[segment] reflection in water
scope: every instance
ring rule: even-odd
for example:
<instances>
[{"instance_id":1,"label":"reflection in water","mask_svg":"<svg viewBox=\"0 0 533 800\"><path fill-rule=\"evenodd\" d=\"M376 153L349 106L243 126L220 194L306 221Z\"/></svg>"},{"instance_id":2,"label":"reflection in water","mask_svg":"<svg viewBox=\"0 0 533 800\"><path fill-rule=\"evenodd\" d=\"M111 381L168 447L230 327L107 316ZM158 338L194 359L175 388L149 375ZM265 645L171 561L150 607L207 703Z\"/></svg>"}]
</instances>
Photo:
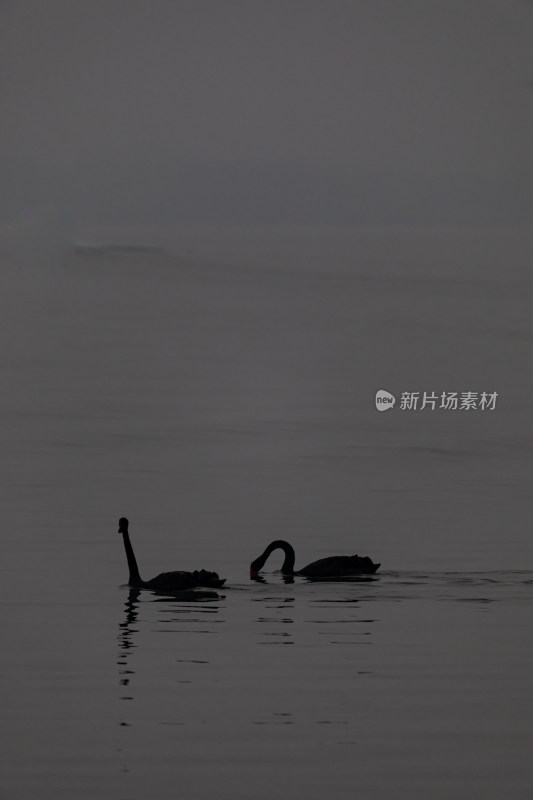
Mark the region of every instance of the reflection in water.
<instances>
[{"instance_id":1,"label":"reflection in water","mask_svg":"<svg viewBox=\"0 0 533 800\"><path fill-rule=\"evenodd\" d=\"M117 662L119 669L119 682L121 687L129 687L130 683L130 676L135 675L134 670L129 668L128 659L130 654L130 650L136 646L133 640L134 636L138 629L135 627L138 619L138 599L140 594L140 590L136 588L130 588L125 605L125 620L119 623L119 632L118 637L119 651ZM131 723L122 718L119 722L119 727L130 727ZM129 694L122 694L120 699L124 701L132 701L133 697ZM128 768L124 763L120 769L124 773L130 772Z\"/></svg>"},{"instance_id":2,"label":"reflection in water","mask_svg":"<svg viewBox=\"0 0 533 800\"><path fill-rule=\"evenodd\" d=\"M498 600L523 599L530 596L531 571L521 570L504 571L477 572L405 571L400 572L386 571L374 576L355 576L338 579L334 578L324 579L295 578L275 572L266 577L263 575L252 578L255 583L267 586L271 590L280 585L280 581L297 584L297 596L315 601L318 591L323 593L321 601L325 603L352 603L366 601L393 602L420 599L452 600L456 602L477 601L484 603ZM344 596L340 594L341 585L354 594ZM254 600L259 602L261 598L255 595Z\"/></svg>"},{"instance_id":3,"label":"reflection in water","mask_svg":"<svg viewBox=\"0 0 533 800\"><path fill-rule=\"evenodd\" d=\"M371 583L381 580L381 575L362 575L334 576L300 576L303 583ZM295 583L295 576L277 572L272 574L274 574L282 580L286 584L291 584ZM258 573L250 575L250 580L259 583L267 584L269 581L261 574Z\"/></svg>"},{"instance_id":4,"label":"reflection in water","mask_svg":"<svg viewBox=\"0 0 533 800\"><path fill-rule=\"evenodd\" d=\"M125 599L123 616L118 626L120 685L120 737L121 768L133 782L139 772L139 742L156 742L170 773L175 760L193 781L194 765L210 759L204 743L215 749L213 759L238 767L242 762L241 750L252 763L266 744L285 767L285 745L300 758L308 758L309 744L324 751L324 770L331 764L343 769L364 753L366 733L377 752L384 744L407 752L420 742L421 716L410 716L411 704L422 709L432 702L436 709L436 725L448 726L448 718L459 716L470 693L485 697L478 680L478 672L496 687L501 663L479 662L476 647L490 653L489 628L481 615L498 620L499 609L511 600L522 600L531 593L531 572L385 572L373 579L368 576L350 581L314 581L272 573L230 590L224 603L188 602L131 589ZM176 755L185 745L194 759L190 768ZM447 660L450 638L462 658L456 662ZM441 680L445 699L435 700L435 686ZM480 616L473 647L471 622ZM395 735L384 733L380 720L385 719ZM402 725L407 727L407 744L402 746Z\"/></svg>"},{"instance_id":5,"label":"reflection in water","mask_svg":"<svg viewBox=\"0 0 533 800\"><path fill-rule=\"evenodd\" d=\"M119 624L119 630L118 641L120 650L117 661L119 667L120 685L127 688L130 684L130 677L135 674L134 670L130 669L128 663L129 651L137 646L134 642L134 634L139 630L136 626L138 618L138 600L140 593L140 589L136 588L131 588L128 593L128 597L125 604L125 620ZM121 700L131 701L134 698L129 694L121 696ZM123 727L129 727L131 723L121 720L119 724Z\"/></svg>"},{"instance_id":6,"label":"reflection in water","mask_svg":"<svg viewBox=\"0 0 533 800\"><path fill-rule=\"evenodd\" d=\"M153 606L160 609L162 616L157 620L159 632L177 633L179 629L167 627L169 622L182 621L184 617L192 617L188 621L200 623L199 615L218 613L218 608L214 605L201 605L222 598L218 593L211 590L188 590L178 592L169 596L156 596L149 604L174 603L171 607ZM135 641L136 636L139 632L139 609L142 602L141 597L142 589L135 587L130 587L124 607L125 612L124 619L119 624L118 642L119 648L117 663L119 667L120 683L121 687L128 687L136 671L131 666L130 659L132 652L138 645ZM187 627L180 632L193 633L206 633L214 631ZM175 659L179 663L208 663L204 659ZM130 701L134 699L132 695L121 695L121 700ZM120 726L128 726L132 723L121 721ZM170 612L172 614L170 618L166 615Z\"/></svg>"},{"instance_id":7,"label":"reflection in water","mask_svg":"<svg viewBox=\"0 0 533 800\"><path fill-rule=\"evenodd\" d=\"M160 595L153 602L173 602L177 601L184 602L191 602L196 603L200 601L208 601L221 599L224 596L213 590L192 589L188 590L182 590L175 592L152 592L155 594Z\"/></svg>"},{"instance_id":8,"label":"reflection in water","mask_svg":"<svg viewBox=\"0 0 533 800\"><path fill-rule=\"evenodd\" d=\"M118 651L119 683L121 688L120 701L126 701L127 705L122 703L118 725L121 729L135 729L140 736L147 719L146 709L142 709L143 703L149 702L149 719L155 712L151 699L157 695L158 682L153 680L155 664L164 663L166 670L173 661L176 665L176 673L172 670L174 684L191 686L197 670L208 664L210 659L200 658L175 658L175 652L184 654L184 641L190 642L187 633L204 632L189 626L181 631L168 627L168 622L187 620L198 624L203 616L217 614L219 609L211 601L221 599L217 592L200 590L182 591L170 596L155 596L150 592L148 600L141 597L142 589L130 587L124 606L124 616L118 627ZM153 610L155 617L146 612L147 619L156 624L155 631L186 634L171 644L170 650L165 650L166 660L162 656L154 639L150 640L145 649L150 649L148 660L137 658L137 670L131 664L135 649L139 647L141 627L143 636L155 630L147 631L140 614L141 604L146 611ZM125 775L134 771L134 761L130 753L131 741L128 735L117 749L123 760L119 770ZM166 726L183 726L188 724L187 719L159 719L159 724ZM135 690L132 683L140 667L142 663L142 677L146 679L140 692L139 679ZM140 717L144 721L138 724ZM193 652L196 657L196 647Z\"/></svg>"},{"instance_id":9,"label":"reflection in water","mask_svg":"<svg viewBox=\"0 0 533 800\"><path fill-rule=\"evenodd\" d=\"M132 627L137 620L138 616L138 599L142 590L136 588L130 588L125 606L126 613L124 622L119 623L119 646L121 649L128 650L135 646L133 642L133 635L137 629ZM119 660L118 664L126 662ZM123 654L121 657L124 658Z\"/></svg>"},{"instance_id":10,"label":"reflection in water","mask_svg":"<svg viewBox=\"0 0 533 800\"><path fill-rule=\"evenodd\" d=\"M124 797L141 798L138 777L147 779L157 758L169 780L199 781L201 798L211 796L209 782L197 765L206 764L221 783L226 775L221 763L238 772L264 765L265 752L289 774L294 762L310 764L314 772L307 791L312 791L322 775L345 775L355 768L358 782L362 773L368 790L382 760L401 779L403 767L397 765L395 754L423 770L427 760L435 774L441 765L439 751L425 735L428 725L437 737L455 729L458 719L474 736L487 712L472 713L471 697L498 720L503 705L496 701L505 645L497 646L503 657L490 661L493 646L490 632L509 600L530 597L532 573L400 572L385 572L376 580L316 582L293 576L287 583L279 573L272 573L229 590L225 603L195 603L155 597L145 592L129 591L118 630L121 697L121 726L118 730ZM338 792L340 783L332 779L336 796L349 798L352 786ZM522 697L525 688L519 668L515 670ZM449 659L450 640L459 658ZM141 745L149 754L144 762L140 756ZM374 757L372 776L365 765ZM272 785L261 800L276 793ZM511 716L505 734L513 734ZM428 723L426 708L431 707L433 716ZM504 742L504 737L493 733L494 741ZM245 797L236 788L234 797Z\"/></svg>"},{"instance_id":11,"label":"reflection in water","mask_svg":"<svg viewBox=\"0 0 533 800\"><path fill-rule=\"evenodd\" d=\"M258 573L251 573L249 579L257 583L267 584L268 582L266 578L262 574ZM281 579L285 584L293 584L295 581L294 576L281 573L277 573Z\"/></svg>"},{"instance_id":12,"label":"reflection in water","mask_svg":"<svg viewBox=\"0 0 533 800\"><path fill-rule=\"evenodd\" d=\"M376 611L374 598L362 599L369 587L367 581L309 581L296 576L288 586L277 572L271 581L256 581L250 601L259 609L252 622L251 640L258 651L251 659L262 681L262 696L255 697L247 723L268 737L267 729L272 729L272 742L289 735L287 742L310 741L315 737L332 748L355 746L360 702L377 667L373 646L380 639L381 621ZM292 647L271 647L279 644Z\"/></svg>"}]
</instances>

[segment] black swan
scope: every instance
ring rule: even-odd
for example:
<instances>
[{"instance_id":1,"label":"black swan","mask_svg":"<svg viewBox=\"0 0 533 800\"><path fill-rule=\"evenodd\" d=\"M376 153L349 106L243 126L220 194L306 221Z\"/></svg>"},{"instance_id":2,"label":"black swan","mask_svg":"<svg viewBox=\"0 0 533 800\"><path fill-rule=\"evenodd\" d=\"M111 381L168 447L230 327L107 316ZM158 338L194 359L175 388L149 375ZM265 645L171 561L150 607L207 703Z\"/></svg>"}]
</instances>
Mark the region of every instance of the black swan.
<instances>
[{"instance_id":1,"label":"black swan","mask_svg":"<svg viewBox=\"0 0 533 800\"><path fill-rule=\"evenodd\" d=\"M373 574L379 569L380 563L375 563L368 557L362 557L357 555L349 556L336 556L328 557L312 562L300 570L294 571L295 552L292 546L284 540L276 540L271 542L262 554L250 564L250 577L254 578L264 565L271 553L277 549L282 549L286 555L280 571L285 575L298 575L317 578L340 577L364 574Z\"/></svg>"},{"instance_id":2,"label":"black swan","mask_svg":"<svg viewBox=\"0 0 533 800\"><path fill-rule=\"evenodd\" d=\"M183 571L164 572L147 581L141 579L129 535L128 528L129 523L127 518L120 517L118 533L122 533L129 569L129 577L128 586L143 588L155 591L174 592L192 588L197 586L219 588L225 583L225 579L220 579L217 573L203 570L191 572Z\"/></svg>"}]
</instances>

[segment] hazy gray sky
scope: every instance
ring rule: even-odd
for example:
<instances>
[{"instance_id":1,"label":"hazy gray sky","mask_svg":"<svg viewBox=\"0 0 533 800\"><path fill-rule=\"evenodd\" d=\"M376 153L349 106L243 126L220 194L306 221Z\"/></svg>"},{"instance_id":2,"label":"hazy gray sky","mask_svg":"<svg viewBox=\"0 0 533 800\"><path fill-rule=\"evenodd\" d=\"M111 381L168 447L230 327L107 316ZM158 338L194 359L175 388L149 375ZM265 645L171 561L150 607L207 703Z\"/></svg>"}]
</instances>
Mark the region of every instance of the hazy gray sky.
<instances>
[{"instance_id":1,"label":"hazy gray sky","mask_svg":"<svg viewBox=\"0 0 533 800\"><path fill-rule=\"evenodd\" d=\"M340 217L340 221L394 217L487 215L524 221L531 215L532 4L521 0L139 0L4 0L0 6L1 162L5 177L1 191L2 218L29 206L49 202L76 214L205 219Z\"/></svg>"}]
</instances>

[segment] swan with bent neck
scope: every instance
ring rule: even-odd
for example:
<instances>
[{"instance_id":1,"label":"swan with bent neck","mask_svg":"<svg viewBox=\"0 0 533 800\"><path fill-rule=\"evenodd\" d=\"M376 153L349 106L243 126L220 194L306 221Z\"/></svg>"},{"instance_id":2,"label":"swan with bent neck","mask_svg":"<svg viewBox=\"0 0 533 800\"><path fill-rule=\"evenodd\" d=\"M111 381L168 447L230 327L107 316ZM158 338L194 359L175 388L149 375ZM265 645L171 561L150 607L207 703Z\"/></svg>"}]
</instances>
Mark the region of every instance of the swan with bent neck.
<instances>
[{"instance_id":1,"label":"swan with bent neck","mask_svg":"<svg viewBox=\"0 0 533 800\"><path fill-rule=\"evenodd\" d=\"M362 574L374 574L382 564L373 562L369 557L356 555L350 556L333 556L320 559L311 563L299 570L294 571L295 557L295 550L287 541L281 540L272 541L262 554L250 564L250 577L254 578L263 567L272 552L278 549L284 550L285 558L280 572L285 575L299 575L307 577L323 578L334 577L338 578Z\"/></svg>"},{"instance_id":2,"label":"swan with bent neck","mask_svg":"<svg viewBox=\"0 0 533 800\"><path fill-rule=\"evenodd\" d=\"M129 570L129 576L128 585L132 587L144 588L156 591L174 592L199 586L216 588L220 587L225 583L225 579L220 579L216 572L203 570L191 572L181 571L163 572L150 580L145 581L141 578L131 543L128 529L129 523L128 518L120 517L119 522L118 534L122 534Z\"/></svg>"}]
</instances>

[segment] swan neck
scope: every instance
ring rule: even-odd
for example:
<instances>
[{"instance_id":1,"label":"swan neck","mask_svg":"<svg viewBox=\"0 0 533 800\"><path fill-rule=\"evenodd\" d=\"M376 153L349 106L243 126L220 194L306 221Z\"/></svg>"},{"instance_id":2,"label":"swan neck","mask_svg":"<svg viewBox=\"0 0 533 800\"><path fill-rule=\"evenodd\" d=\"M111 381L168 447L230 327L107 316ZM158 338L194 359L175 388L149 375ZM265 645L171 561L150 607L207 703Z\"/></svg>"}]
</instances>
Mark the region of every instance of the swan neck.
<instances>
[{"instance_id":1,"label":"swan neck","mask_svg":"<svg viewBox=\"0 0 533 800\"><path fill-rule=\"evenodd\" d=\"M124 547L126 552L129 570L129 586L142 586L143 582L140 576L136 560L130 540L129 534L126 530L123 534Z\"/></svg>"},{"instance_id":2,"label":"swan neck","mask_svg":"<svg viewBox=\"0 0 533 800\"><path fill-rule=\"evenodd\" d=\"M287 542L283 540L276 540L270 544L265 552L265 561L274 550L279 549L283 550L285 557L281 570L282 574L294 575L295 552L292 546Z\"/></svg>"}]
</instances>

